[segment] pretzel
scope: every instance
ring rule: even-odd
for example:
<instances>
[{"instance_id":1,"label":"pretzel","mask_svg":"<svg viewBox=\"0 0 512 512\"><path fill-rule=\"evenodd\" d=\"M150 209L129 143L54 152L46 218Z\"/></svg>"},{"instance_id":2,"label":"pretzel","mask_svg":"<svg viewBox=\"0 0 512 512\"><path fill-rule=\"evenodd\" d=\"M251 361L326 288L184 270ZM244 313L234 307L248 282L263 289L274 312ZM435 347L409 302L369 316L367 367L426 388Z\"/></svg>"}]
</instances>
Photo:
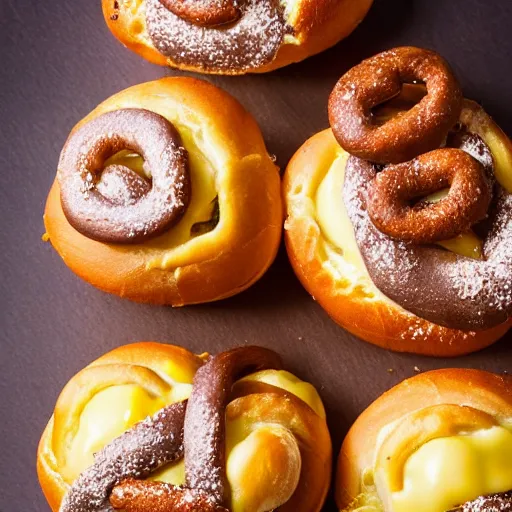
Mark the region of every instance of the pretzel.
<instances>
[{"instance_id":1,"label":"pretzel","mask_svg":"<svg viewBox=\"0 0 512 512\"><path fill-rule=\"evenodd\" d=\"M109 243L138 243L162 233L178 222L186 210L190 197L190 184L187 152L182 146L180 136L170 122L156 113L141 109L123 109L103 114L81 127L70 136L61 156L58 173L62 207L68 221L77 231L94 240ZM134 171L125 166L118 165L103 167L108 158L123 150L130 150L139 154L145 159L145 168L151 177L151 185Z\"/></svg>"},{"instance_id":2,"label":"pretzel","mask_svg":"<svg viewBox=\"0 0 512 512\"><path fill-rule=\"evenodd\" d=\"M459 86L448 65L442 57L432 51L411 47L401 47L381 53L364 61L347 72L336 85L329 99L329 118L334 135L341 146L352 155L377 163L384 164L405 162L421 154L438 148L459 117L462 106L462 94ZM400 94L403 83L411 83L418 81L425 82L428 94L407 112L393 118L381 125L375 124L371 109Z\"/></svg>"},{"instance_id":3,"label":"pretzel","mask_svg":"<svg viewBox=\"0 0 512 512\"><path fill-rule=\"evenodd\" d=\"M350 34L363 19L371 6L374 0L190 0L101 0L105 21L116 38L125 46L153 63L196 72L234 75L238 74L267 72L305 59L332 46Z\"/></svg>"},{"instance_id":4,"label":"pretzel","mask_svg":"<svg viewBox=\"0 0 512 512\"><path fill-rule=\"evenodd\" d=\"M228 503L227 492L225 449L225 410L234 381L246 374L261 370L281 368L280 358L272 351L257 347L243 347L226 352L212 358L209 362L199 369L194 380L194 388L188 404L185 421L184 440L186 480L186 487L194 492L188 493L189 505L193 505L195 510L201 510L206 497L220 508L224 507ZM181 487L174 490L163 484L137 482L133 488L125 484L121 490L114 489L114 498L110 500L114 508L133 510L140 512L153 512L153 500L146 495L145 485L150 496L157 493L162 510L172 510L176 501L181 502Z\"/></svg>"},{"instance_id":5,"label":"pretzel","mask_svg":"<svg viewBox=\"0 0 512 512\"><path fill-rule=\"evenodd\" d=\"M410 162L389 166L377 175L368 188L367 207L368 213L374 225L382 232L393 238L420 244L431 243L450 239L468 231L473 224L485 218L492 197L490 184L486 178L483 165L463 150L446 148L433 151L422 155ZM417 198L425 197L446 187L451 187L448 195L435 204L421 202L411 207L410 201Z\"/></svg>"},{"instance_id":6,"label":"pretzel","mask_svg":"<svg viewBox=\"0 0 512 512\"><path fill-rule=\"evenodd\" d=\"M273 351L258 347L236 348L206 360L207 356L198 357L176 347L154 344L136 344L120 348L104 356L74 377L64 389L41 441L38 456L38 473L46 496L54 512L112 512L115 508L131 512L163 512L197 510L207 511L250 510L261 512L278 509L282 512L320 512L329 486L331 463L331 446L322 403L313 387L281 369L280 357ZM120 405L107 420L109 408L117 398ZM134 423L148 413L145 420Z\"/></svg>"},{"instance_id":7,"label":"pretzel","mask_svg":"<svg viewBox=\"0 0 512 512\"><path fill-rule=\"evenodd\" d=\"M272 61L283 42L286 31L286 26L279 0L244 0L242 9L238 9L233 1L218 1L198 2L194 0L183 2L176 0L146 0L146 21L148 33L154 47L163 55L171 57L179 65L186 65L191 62L198 63L207 70L217 70L223 72L266 65ZM221 31L214 26L229 21L234 22L223 26Z\"/></svg>"},{"instance_id":8,"label":"pretzel","mask_svg":"<svg viewBox=\"0 0 512 512\"><path fill-rule=\"evenodd\" d=\"M84 280L105 291L136 301L177 306L218 300L241 292L262 276L274 258L279 245L282 227L282 210L278 169L266 149L260 129L252 116L230 95L207 82L187 77L169 77L131 87L112 96L98 106L72 130L61 156L56 178L48 196L44 217L46 232L44 239L49 241L70 269Z\"/></svg>"}]
</instances>

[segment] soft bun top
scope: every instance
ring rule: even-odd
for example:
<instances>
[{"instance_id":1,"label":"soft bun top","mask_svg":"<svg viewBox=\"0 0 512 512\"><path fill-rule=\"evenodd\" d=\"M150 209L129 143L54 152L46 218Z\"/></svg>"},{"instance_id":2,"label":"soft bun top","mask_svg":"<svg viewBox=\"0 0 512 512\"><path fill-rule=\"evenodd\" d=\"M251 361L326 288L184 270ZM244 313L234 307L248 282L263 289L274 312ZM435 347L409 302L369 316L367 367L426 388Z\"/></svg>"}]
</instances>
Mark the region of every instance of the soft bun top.
<instances>
[{"instance_id":1,"label":"soft bun top","mask_svg":"<svg viewBox=\"0 0 512 512\"><path fill-rule=\"evenodd\" d=\"M382 395L361 414L349 432L343 444L338 461L336 499L341 510L356 510L363 504L374 506L368 510L394 510L388 490L402 487L407 463L412 462L410 456L432 440L477 432L497 427L510 435L512 427L512 376L498 375L478 370L462 369L444 369L424 373L406 380ZM465 502L479 495L466 497ZM368 489L372 490L366 495L361 494ZM507 488L491 492L505 492ZM507 439L507 450L512 447Z\"/></svg>"},{"instance_id":2,"label":"soft bun top","mask_svg":"<svg viewBox=\"0 0 512 512\"><path fill-rule=\"evenodd\" d=\"M138 478L138 484L144 485L148 480L173 486L191 486L182 448L175 457L167 459L159 444L158 436L163 437L158 425L175 404L185 410L184 400L188 399L187 409L191 410L193 389L199 389L198 377L215 359L238 350L250 350L246 346L209 359L205 356L197 356L181 348L154 343L137 343L118 348L97 360L72 378L61 393L52 416L41 439L38 454L38 473L42 488L52 510L76 510L78 499L91 504L104 490L108 499L111 489L106 481L113 476L102 468L115 451L116 466L123 476L133 464L146 464L140 448L144 442L134 441L144 429L148 429L155 449L149 453L152 461L158 458L163 462L135 477L119 476L119 489L132 478ZM226 388L230 397L225 412L225 461L228 486L226 498L232 512L265 512L269 510L314 512L321 509L329 486L331 470L331 444L322 401L313 386L280 369L278 364L274 369L255 371ZM193 445L208 446L209 439L193 430ZM200 419L207 409L205 396L199 395ZM186 438L177 444L187 448Z\"/></svg>"}]
</instances>

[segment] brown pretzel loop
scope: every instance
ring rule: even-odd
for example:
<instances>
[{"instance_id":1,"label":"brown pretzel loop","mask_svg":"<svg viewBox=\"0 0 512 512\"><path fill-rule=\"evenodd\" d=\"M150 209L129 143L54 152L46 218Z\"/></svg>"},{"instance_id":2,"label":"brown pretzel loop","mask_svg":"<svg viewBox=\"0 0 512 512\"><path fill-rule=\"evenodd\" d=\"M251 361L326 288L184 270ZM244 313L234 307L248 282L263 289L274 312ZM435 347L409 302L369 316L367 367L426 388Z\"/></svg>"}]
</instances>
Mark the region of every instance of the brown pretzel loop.
<instances>
[{"instance_id":1,"label":"brown pretzel loop","mask_svg":"<svg viewBox=\"0 0 512 512\"><path fill-rule=\"evenodd\" d=\"M160 3L173 13L184 20L201 26L208 27L216 26L234 22L240 18L241 14L239 5L242 1L232 0L160 0Z\"/></svg>"},{"instance_id":2,"label":"brown pretzel loop","mask_svg":"<svg viewBox=\"0 0 512 512\"><path fill-rule=\"evenodd\" d=\"M396 239L421 244L437 242L453 238L469 230L473 224L485 218L491 199L491 188L485 175L484 167L466 152L460 149L444 148L424 154L409 162L389 166L377 175L368 188L367 207L368 213L374 225L382 232ZM423 201L411 206L411 201L427 196L446 187L450 187L449 195L434 204Z\"/></svg>"},{"instance_id":3,"label":"brown pretzel loop","mask_svg":"<svg viewBox=\"0 0 512 512\"><path fill-rule=\"evenodd\" d=\"M72 133L63 150L59 164L58 178L61 191L62 208L69 222L77 231L94 240L109 243L139 243L164 232L177 223L184 213L190 200L190 183L187 152L183 147L178 133L171 123L158 114L143 109L124 109L102 114ZM145 161L144 168L150 175L151 183L124 165L114 165L104 168L106 160L123 150L129 150L140 154Z\"/></svg>"},{"instance_id":4,"label":"brown pretzel loop","mask_svg":"<svg viewBox=\"0 0 512 512\"><path fill-rule=\"evenodd\" d=\"M261 347L240 347L213 357L196 374L192 393L188 402L184 430L184 441L186 484L185 488L172 486L163 483L141 482L125 482L119 487L114 488L110 501L114 508L135 512L176 511L185 512L189 510L210 511L223 511L229 501L225 454L225 411L234 381L256 371L281 368L281 360L275 352ZM156 497L160 508L155 508Z\"/></svg>"},{"instance_id":5,"label":"brown pretzel loop","mask_svg":"<svg viewBox=\"0 0 512 512\"><path fill-rule=\"evenodd\" d=\"M458 118L462 107L462 94L456 79L445 60L434 52L412 47L403 47L384 52L364 61L347 72L339 81L332 92L329 102L329 118L334 135L341 146L348 152L363 159L382 164L406 162L419 155L437 148L441 145ZM408 111L389 120L381 125L376 124L372 115L372 109L398 95L404 83L425 82L428 94Z\"/></svg>"},{"instance_id":6,"label":"brown pretzel loop","mask_svg":"<svg viewBox=\"0 0 512 512\"><path fill-rule=\"evenodd\" d=\"M205 365L198 370L194 379L194 385L185 420L185 461L187 486L196 489L204 490L212 495L217 503L225 504L227 488L225 468L225 411L234 381L248 374L265 369L280 369L282 365L279 356L273 351L259 347L241 347L215 356Z\"/></svg>"},{"instance_id":7,"label":"brown pretzel loop","mask_svg":"<svg viewBox=\"0 0 512 512\"><path fill-rule=\"evenodd\" d=\"M113 488L125 479L146 477L156 470L165 465L179 460L183 455L183 428L186 406L186 402L180 402L169 406L159 411L156 415L141 422L121 436L117 438L96 455L94 465L81 474L79 478L74 482L61 505L60 512L107 512L112 511L109 501L109 496Z\"/></svg>"},{"instance_id":8,"label":"brown pretzel loop","mask_svg":"<svg viewBox=\"0 0 512 512\"><path fill-rule=\"evenodd\" d=\"M159 482L127 480L114 489L110 501L115 509L120 509L127 512L229 512L226 508L219 505L213 501L208 493L194 489L182 488Z\"/></svg>"},{"instance_id":9,"label":"brown pretzel loop","mask_svg":"<svg viewBox=\"0 0 512 512\"><path fill-rule=\"evenodd\" d=\"M435 324L466 331L484 330L504 323L512 314L512 251L512 195L498 186L487 218L489 229L483 240L482 259L465 258L433 245L408 244L390 237L378 230L369 217L367 203L367 191L378 174L373 164L355 157L349 157L346 168L343 195L343 199L354 230L358 246L372 281L381 292L410 312Z\"/></svg>"}]
</instances>

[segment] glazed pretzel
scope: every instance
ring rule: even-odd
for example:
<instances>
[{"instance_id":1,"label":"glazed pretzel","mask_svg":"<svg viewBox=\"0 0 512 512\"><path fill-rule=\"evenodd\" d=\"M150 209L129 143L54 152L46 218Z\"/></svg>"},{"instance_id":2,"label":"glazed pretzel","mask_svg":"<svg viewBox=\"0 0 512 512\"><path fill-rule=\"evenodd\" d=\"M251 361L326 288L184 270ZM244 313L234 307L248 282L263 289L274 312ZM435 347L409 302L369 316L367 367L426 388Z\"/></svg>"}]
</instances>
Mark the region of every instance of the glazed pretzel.
<instances>
[{"instance_id":1,"label":"glazed pretzel","mask_svg":"<svg viewBox=\"0 0 512 512\"><path fill-rule=\"evenodd\" d=\"M164 232L180 220L188 205L190 198L190 183L187 152L182 146L179 134L169 121L156 113L140 109L124 109L104 114L84 125L72 134L63 150L59 164L58 177L60 186L62 208L69 222L77 231L94 240L110 243L139 243ZM139 154L145 159L145 168L151 177L151 183L124 165L110 165L103 170L106 160L123 150L130 150Z\"/></svg>"},{"instance_id":2,"label":"glazed pretzel","mask_svg":"<svg viewBox=\"0 0 512 512\"><path fill-rule=\"evenodd\" d=\"M389 166L377 175L368 188L367 205L368 213L374 225L382 232L393 238L420 244L432 243L451 239L469 230L472 225L486 217L492 194L490 184L485 175L483 165L461 149L444 148L424 154L410 162ZM451 188L448 195L435 204L425 204L421 202L411 208L410 201L417 198L421 198L447 187Z\"/></svg>"},{"instance_id":3,"label":"glazed pretzel","mask_svg":"<svg viewBox=\"0 0 512 512\"><path fill-rule=\"evenodd\" d=\"M451 149L436 149L444 143L460 116L462 107L462 94L458 84L446 62L434 52L411 47L404 47L388 51L364 61L344 75L335 88L330 98L329 111L333 132L341 146L354 156L372 162L388 165L376 178L368 189L367 206L371 220L380 231L396 239L421 244L447 240L466 232L473 224L485 218L491 199L491 184L482 165L466 153ZM401 93L403 84L417 80L424 81L427 93L410 109L387 117L381 124L371 110ZM411 207L410 201L427 195L451 186L449 195L434 206L422 201Z\"/></svg>"},{"instance_id":4,"label":"glazed pretzel","mask_svg":"<svg viewBox=\"0 0 512 512\"><path fill-rule=\"evenodd\" d=\"M198 371L194 380L194 388L187 407L184 432L186 487L189 491L187 501L182 496L183 488L173 488L167 485L144 482L126 482L119 488L114 490L110 501L115 508L136 512L153 512L156 501L163 510L205 510L205 501L213 505L209 510L223 510L228 503L225 452L225 411L234 381L252 372L267 369L278 369L282 366L279 357L272 351L257 347L244 347L227 352L214 357ZM176 508L176 503L185 504L192 508Z\"/></svg>"},{"instance_id":5,"label":"glazed pretzel","mask_svg":"<svg viewBox=\"0 0 512 512\"><path fill-rule=\"evenodd\" d=\"M334 134L340 145L349 153L360 158L381 164L400 163L437 148L441 145L449 131L455 124L460 115L463 97L459 86L447 63L437 54L431 51L412 47L401 47L381 53L364 61L347 72L336 85L329 100L329 119ZM398 95L404 83L413 83L417 81L425 82L427 93L410 111L389 119L381 125L375 124L372 109Z\"/></svg>"}]
</instances>

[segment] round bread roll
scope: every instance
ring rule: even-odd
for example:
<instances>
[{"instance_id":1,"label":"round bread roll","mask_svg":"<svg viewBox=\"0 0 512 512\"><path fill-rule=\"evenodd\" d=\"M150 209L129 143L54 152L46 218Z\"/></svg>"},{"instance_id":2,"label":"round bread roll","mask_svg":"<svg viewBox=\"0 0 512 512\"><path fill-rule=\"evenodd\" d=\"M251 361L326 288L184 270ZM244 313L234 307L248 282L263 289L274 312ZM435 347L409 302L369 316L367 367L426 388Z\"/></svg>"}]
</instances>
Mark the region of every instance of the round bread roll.
<instances>
[{"instance_id":1,"label":"round bread roll","mask_svg":"<svg viewBox=\"0 0 512 512\"><path fill-rule=\"evenodd\" d=\"M511 376L466 369L446 369L427 372L406 380L381 396L361 414L345 438L339 458L336 482L336 499L340 510L345 512L397 512L413 510L419 512L472 512L509 511L512 504L512 382Z\"/></svg>"},{"instance_id":2,"label":"round bread roll","mask_svg":"<svg viewBox=\"0 0 512 512\"><path fill-rule=\"evenodd\" d=\"M80 277L102 290L137 301L177 306L212 301L228 297L245 290L263 275L274 259L280 242L283 216L278 169L267 152L260 130L252 116L230 95L207 82L190 78L166 78L132 87L113 96L100 105L74 128L62 152L56 179L48 197L44 218L47 237L67 265Z\"/></svg>"},{"instance_id":3,"label":"round bread roll","mask_svg":"<svg viewBox=\"0 0 512 512\"><path fill-rule=\"evenodd\" d=\"M510 316L512 282L509 270L512 260L506 248L510 240L512 224L507 221L512 210L512 142L479 105L469 100L463 100L457 127L462 125L472 138L463 148L466 153L488 161L490 181L496 181L500 207L494 209L506 220L500 221L493 213L495 226L491 232L501 229L499 253L486 269L487 251L491 252L499 244L489 236L485 243L472 231L435 245L428 245L430 266L422 267L421 258L408 258L407 245L393 240L371 226L371 221L362 224L363 213L347 207L346 171L351 166L352 182L349 193L354 197L362 190L353 179L360 167L375 172L369 162L352 156L340 146L330 129L314 135L298 150L287 167L283 185L287 216L285 224L285 238L288 255L295 272L306 289L338 324L361 339L390 350L445 357L466 354L486 347L504 335L512 324ZM421 86L403 85L401 94L378 108L374 113L379 122L405 118L405 112L422 100L426 90ZM496 281L487 283L484 275L492 263ZM373 279L367 265L368 260L374 264L374 275L379 275L379 286ZM357 238L353 219L358 219L361 237ZM480 303L479 292L495 304ZM370 238L364 238L371 228L377 234ZM490 325L480 322L488 313ZM421 287L416 279L417 274L422 275ZM451 312L457 306L458 315ZM428 295L432 289L435 298ZM407 304L418 313L409 310Z\"/></svg>"},{"instance_id":4,"label":"round bread roll","mask_svg":"<svg viewBox=\"0 0 512 512\"><path fill-rule=\"evenodd\" d=\"M152 343L137 343L118 348L102 357L74 376L62 391L39 445L37 461L39 480L52 510L92 512L119 509L129 512L199 509L266 512L271 510L311 512L321 510L330 483L331 465L331 443L322 402L314 387L280 368L280 359L273 351L257 347L241 347L210 358L205 354L199 357L179 347Z\"/></svg>"},{"instance_id":5,"label":"round bread roll","mask_svg":"<svg viewBox=\"0 0 512 512\"><path fill-rule=\"evenodd\" d=\"M110 31L127 47L153 63L199 72L235 75L253 72L260 73L267 72L307 58L332 46L350 34L362 20L372 4L372 0L212 0L136 0L130 1L102 0L104 16Z\"/></svg>"}]
</instances>

